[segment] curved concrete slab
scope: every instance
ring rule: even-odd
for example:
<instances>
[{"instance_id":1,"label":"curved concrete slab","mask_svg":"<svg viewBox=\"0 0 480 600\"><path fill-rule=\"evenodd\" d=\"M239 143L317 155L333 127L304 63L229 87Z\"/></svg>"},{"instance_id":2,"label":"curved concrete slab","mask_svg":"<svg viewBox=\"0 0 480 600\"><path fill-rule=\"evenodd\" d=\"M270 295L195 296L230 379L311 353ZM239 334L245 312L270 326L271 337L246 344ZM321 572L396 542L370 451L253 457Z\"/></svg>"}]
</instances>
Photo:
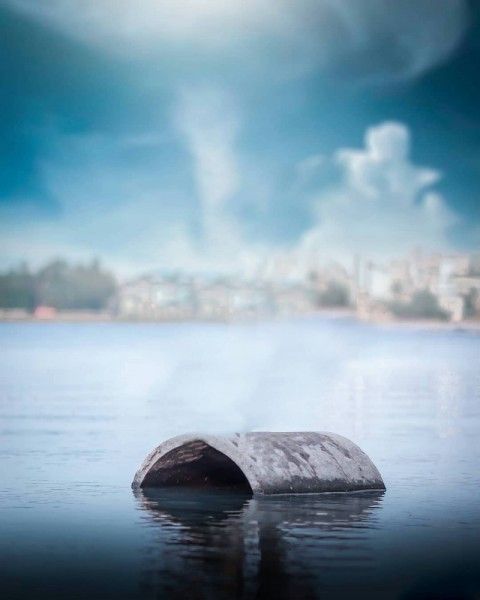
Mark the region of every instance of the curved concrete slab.
<instances>
[{"instance_id":1,"label":"curved concrete slab","mask_svg":"<svg viewBox=\"0 0 480 600\"><path fill-rule=\"evenodd\" d=\"M132 488L179 486L204 487L224 487L248 491L254 494L277 494L339 492L366 490L384 490L385 486L378 470L366 454L350 440L336 434L320 432L279 433L265 432L235 434L231 437L203 435L182 435L163 442L149 454L135 476Z\"/></svg>"}]
</instances>

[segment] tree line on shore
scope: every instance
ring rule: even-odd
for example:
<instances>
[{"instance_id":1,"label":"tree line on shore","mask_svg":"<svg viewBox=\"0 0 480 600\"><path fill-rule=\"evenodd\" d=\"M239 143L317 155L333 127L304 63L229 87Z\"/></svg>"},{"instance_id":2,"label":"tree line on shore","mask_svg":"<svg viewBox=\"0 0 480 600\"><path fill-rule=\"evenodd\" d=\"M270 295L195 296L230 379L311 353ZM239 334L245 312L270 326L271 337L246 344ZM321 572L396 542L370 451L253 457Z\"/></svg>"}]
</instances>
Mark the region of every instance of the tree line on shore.
<instances>
[{"instance_id":1,"label":"tree line on shore","mask_svg":"<svg viewBox=\"0 0 480 600\"><path fill-rule=\"evenodd\" d=\"M0 309L22 309L33 312L38 306L48 306L60 310L90 310L95 311L105 309L110 299L115 292L118 285L113 274L102 267L99 261L95 260L88 264L70 264L63 260L59 259L51 262L35 271L30 270L25 264L7 271L0 274Z\"/></svg>"}]
</instances>

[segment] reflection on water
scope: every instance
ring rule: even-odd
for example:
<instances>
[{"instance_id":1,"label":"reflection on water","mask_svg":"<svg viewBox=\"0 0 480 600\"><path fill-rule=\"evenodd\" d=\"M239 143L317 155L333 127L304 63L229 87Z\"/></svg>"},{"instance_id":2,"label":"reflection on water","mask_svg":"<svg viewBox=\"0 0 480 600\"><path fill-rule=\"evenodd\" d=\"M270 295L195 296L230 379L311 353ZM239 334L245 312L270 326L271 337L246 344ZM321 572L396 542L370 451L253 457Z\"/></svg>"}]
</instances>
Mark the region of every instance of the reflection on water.
<instances>
[{"instance_id":1,"label":"reflection on water","mask_svg":"<svg viewBox=\"0 0 480 600\"><path fill-rule=\"evenodd\" d=\"M135 493L146 525L157 527L156 535L146 553L141 587L148 596L182 598L191 597L208 598L312 598L318 596L318 591L336 585L338 594L339 572L346 566L350 572L348 586L369 581L369 568L374 560L373 551L361 543L368 530L376 527L376 513L381 507L383 492L367 492L355 494L333 494L294 496L252 497L226 492L193 491L182 489L141 490Z\"/></svg>"}]
</instances>

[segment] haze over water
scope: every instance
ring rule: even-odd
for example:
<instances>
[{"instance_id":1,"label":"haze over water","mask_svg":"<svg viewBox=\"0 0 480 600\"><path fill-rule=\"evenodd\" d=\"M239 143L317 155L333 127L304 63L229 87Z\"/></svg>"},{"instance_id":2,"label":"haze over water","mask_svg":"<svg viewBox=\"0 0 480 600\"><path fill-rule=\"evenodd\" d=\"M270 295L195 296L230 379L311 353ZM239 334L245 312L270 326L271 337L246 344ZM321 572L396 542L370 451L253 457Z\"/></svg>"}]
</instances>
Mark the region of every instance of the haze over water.
<instances>
[{"instance_id":1,"label":"haze over water","mask_svg":"<svg viewBox=\"0 0 480 600\"><path fill-rule=\"evenodd\" d=\"M0 498L0 571L4 598L258 598L400 597L478 597L480 564L480 336L470 332L384 328L350 321L311 319L284 322L217 324L0 324L0 460L2 479ZM170 436L190 431L222 433L255 430L325 430L345 435L361 446L378 466L388 488L385 493L264 498L170 490L133 494L130 485L134 472L150 449Z\"/></svg>"}]
</instances>

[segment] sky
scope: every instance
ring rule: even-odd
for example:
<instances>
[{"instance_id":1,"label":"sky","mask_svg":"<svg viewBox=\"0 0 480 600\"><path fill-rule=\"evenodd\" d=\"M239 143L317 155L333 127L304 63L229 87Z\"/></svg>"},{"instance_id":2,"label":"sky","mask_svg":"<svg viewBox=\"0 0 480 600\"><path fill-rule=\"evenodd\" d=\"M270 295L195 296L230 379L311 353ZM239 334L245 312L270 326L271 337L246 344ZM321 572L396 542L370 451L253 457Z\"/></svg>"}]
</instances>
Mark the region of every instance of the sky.
<instances>
[{"instance_id":1,"label":"sky","mask_svg":"<svg viewBox=\"0 0 480 600\"><path fill-rule=\"evenodd\" d=\"M164 270L246 271L273 256L348 260L354 254L383 259L404 254L414 247L445 252L480 250L480 35L480 4L459 0L142 0L0 0L0 269L27 262L34 267L59 256L80 262L97 257L122 274Z\"/></svg>"}]
</instances>

